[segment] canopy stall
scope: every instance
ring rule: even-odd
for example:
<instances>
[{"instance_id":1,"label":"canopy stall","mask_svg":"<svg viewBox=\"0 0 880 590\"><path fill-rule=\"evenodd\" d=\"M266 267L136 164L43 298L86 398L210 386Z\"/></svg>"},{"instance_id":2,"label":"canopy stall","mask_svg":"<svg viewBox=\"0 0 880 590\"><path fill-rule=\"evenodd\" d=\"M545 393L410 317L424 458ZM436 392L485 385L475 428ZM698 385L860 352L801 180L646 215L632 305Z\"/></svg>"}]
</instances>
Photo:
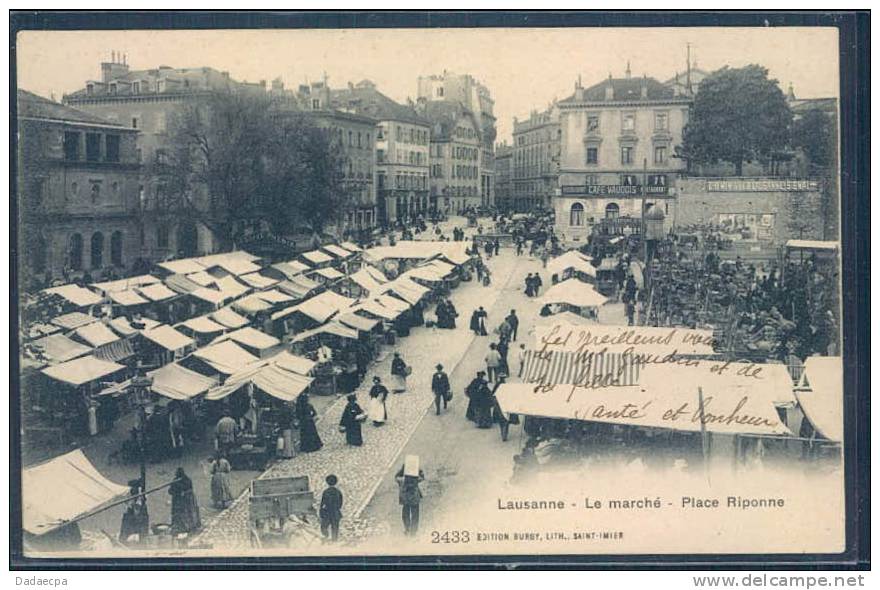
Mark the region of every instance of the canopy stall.
<instances>
[{"instance_id":1,"label":"canopy stall","mask_svg":"<svg viewBox=\"0 0 880 590\"><path fill-rule=\"evenodd\" d=\"M351 308L354 312L365 312L382 319L392 321L402 314L407 309L401 310L395 308L391 308L381 304L377 299L368 299L360 302Z\"/></svg>"},{"instance_id":2,"label":"canopy stall","mask_svg":"<svg viewBox=\"0 0 880 590\"><path fill-rule=\"evenodd\" d=\"M416 283L407 277L403 276L383 286L383 293L391 292L399 297L409 304L414 305L423 299L426 295L430 293L430 289Z\"/></svg>"},{"instance_id":3,"label":"canopy stall","mask_svg":"<svg viewBox=\"0 0 880 590\"><path fill-rule=\"evenodd\" d=\"M256 293L242 298L232 303L233 308L248 315L254 315L260 312L265 312L272 309L272 304L259 297Z\"/></svg>"},{"instance_id":4,"label":"canopy stall","mask_svg":"<svg viewBox=\"0 0 880 590\"><path fill-rule=\"evenodd\" d=\"M271 363L287 371L299 374L305 376L310 376L317 363L311 359L293 354L286 351L281 351L270 359Z\"/></svg>"},{"instance_id":5,"label":"canopy stall","mask_svg":"<svg viewBox=\"0 0 880 590\"><path fill-rule=\"evenodd\" d=\"M363 249L356 244L349 241L344 242L340 243L340 246L353 253L363 252Z\"/></svg>"},{"instance_id":6,"label":"canopy stall","mask_svg":"<svg viewBox=\"0 0 880 590\"><path fill-rule=\"evenodd\" d=\"M78 449L40 464L25 468L22 472L22 526L27 533L38 536L47 534L75 520L130 494L130 487L113 483L98 472L82 451Z\"/></svg>"},{"instance_id":7,"label":"canopy stall","mask_svg":"<svg viewBox=\"0 0 880 590\"><path fill-rule=\"evenodd\" d=\"M271 287L279 282L279 279L271 278L255 272L239 276L240 280L249 286L256 289L265 289Z\"/></svg>"},{"instance_id":8,"label":"canopy stall","mask_svg":"<svg viewBox=\"0 0 880 590\"><path fill-rule=\"evenodd\" d=\"M298 276L281 282L276 285L277 288L298 300L304 299L321 286L319 284L304 276Z\"/></svg>"},{"instance_id":9,"label":"canopy stall","mask_svg":"<svg viewBox=\"0 0 880 590\"><path fill-rule=\"evenodd\" d=\"M221 278L216 281L217 288L221 291L228 294L233 298L239 297L247 293L253 289L241 283L232 276L227 276Z\"/></svg>"},{"instance_id":10,"label":"canopy stall","mask_svg":"<svg viewBox=\"0 0 880 590\"><path fill-rule=\"evenodd\" d=\"M280 280L289 280L311 269L311 267L297 260L291 260L284 262L276 263L263 270L264 274Z\"/></svg>"},{"instance_id":11,"label":"canopy stall","mask_svg":"<svg viewBox=\"0 0 880 590\"><path fill-rule=\"evenodd\" d=\"M202 361L219 374L228 376L240 371L253 364L261 362L258 358L252 355L233 341L227 340L194 351L191 356Z\"/></svg>"},{"instance_id":12,"label":"canopy stall","mask_svg":"<svg viewBox=\"0 0 880 590\"><path fill-rule=\"evenodd\" d=\"M246 318L238 314L231 309L227 307L218 310L209 315L213 320L227 328L235 329L246 325L250 322Z\"/></svg>"},{"instance_id":13,"label":"canopy stall","mask_svg":"<svg viewBox=\"0 0 880 590\"><path fill-rule=\"evenodd\" d=\"M141 295L154 302L161 302L176 297L178 293L176 293L161 283L160 283L138 288Z\"/></svg>"},{"instance_id":14,"label":"canopy stall","mask_svg":"<svg viewBox=\"0 0 880 590\"><path fill-rule=\"evenodd\" d=\"M203 256L196 259L201 265L207 268L226 262L234 262L241 261L255 263L260 260L260 257L252 254L244 250L236 250L232 251Z\"/></svg>"},{"instance_id":15,"label":"canopy stall","mask_svg":"<svg viewBox=\"0 0 880 590\"><path fill-rule=\"evenodd\" d=\"M252 384L257 388L271 396L284 402L294 402L309 386L314 379L296 373L290 372L271 364L267 364L231 376L221 385L210 390L206 396L206 400L215 401L222 400L245 385Z\"/></svg>"},{"instance_id":16,"label":"canopy stall","mask_svg":"<svg viewBox=\"0 0 880 590\"><path fill-rule=\"evenodd\" d=\"M223 305L234 297L228 293L225 293L216 289L205 287L201 287L188 294L203 302L209 303L214 306L219 306Z\"/></svg>"},{"instance_id":17,"label":"canopy stall","mask_svg":"<svg viewBox=\"0 0 880 590\"><path fill-rule=\"evenodd\" d=\"M313 329L298 334L294 337L293 342L298 343L322 334L327 334L350 340L358 340L358 332L354 329L333 321Z\"/></svg>"},{"instance_id":18,"label":"canopy stall","mask_svg":"<svg viewBox=\"0 0 880 590\"><path fill-rule=\"evenodd\" d=\"M186 401L204 394L217 384L217 379L205 376L174 363L170 363L158 369L149 372L148 376L152 378L151 391L172 400Z\"/></svg>"},{"instance_id":19,"label":"canopy stall","mask_svg":"<svg viewBox=\"0 0 880 590\"><path fill-rule=\"evenodd\" d=\"M94 354L98 359L114 362L121 362L134 356L135 352L132 340L128 338L124 338L107 344L95 349Z\"/></svg>"},{"instance_id":20,"label":"canopy stall","mask_svg":"<svg viewBox=\"0 0 880 590\"><path fill-rule=\"evenodd\" d=\"M160 325L159 321L144 317L130 320L124 316L120 316L110 320L109 325L116 333L123 337L133 335L139 333L140 331L152 329Z\"/></svg>"},{"instance_id":21,"label":"canopy stall","mask_svg":"<svg viewBox=\"0 0 880 590\"><path fill-rule=\"evenodd\" d=\"M281 344L280 340L274 337L264 333L252 327L245 327L229 333L221 337L223 339L229 339L244 347L248 351L262 358Z\"/></svg>"},{"instance_id":22,"label":"canopy stall","mask_svg":"<svg viewBox=\"0 0 880 590\"><path fill-rule=\"evenodd\" d=\"M126 368L124 365L102 360L91 355L81 357L43 369L42 373L55 380L76 387L90 383L109 376Z\"/></svg>"},{"instance_id":23,"label":"canopy stall","mask_svg":"<svg viewBox=\"0 0 880 590\"><path fill-rule=\"evenodd\" d=\"M174 291L179 294L186 294L196 290L202 286L183 275L170 275L165 278L165 284Z\"/></svg>"},{"instance_id":24,"label":"canopy stall","mask_svg":"<svg viewBox=\"0 0 880 590\"><path fill-rule=\"evenodd\" d=\"M148 304L150 302L143 297L136 291L133 289L128 290L109 292L109 299L115 304L125 307L129 307Z\"/></svg>"},{"instance_id":25,"label":"canopy stall","mask_svg":"<svg viewBox=\"0 0 880 590\"><path fill-rule=\"evenodd\" d=\"M596 275L596 269L588 258L576 250L572 250L548 261L547 268L551 275L555 274L562 275L565 271L570 269L584 274L595 279Z\"/></svg>"},{"instance_id":26,"label":"canopy stall","mask_svg":"<svg viewBox=\"0 0 880 590\"><path fill-rule=\"evenodd\" d=\"M217 273L238 276L258 272L261 268L252 262L243 259L235 258L223 257L223 255L217 255L222 257L216 258L211 257L213 261L207 262L202 258L202 262L210 273L214 273L219 269L223 273Z\"/></svg>"},{"instance_id":27,"label":"canopy stall","mask_svg":"<svg viewBox=\"0 0 880 590\"><path fill-rule=\"evenodd\" d=\"M201 286L213 286L216 282L217 278L211 275L206 271L200 271L185 276L187 279Z\"/></svg>"},{"instance_id":28,"label":"canopy stall","mask_svg":"<svg viewBox=\"0 0 880 590\"><path fill-rule=\"evenodd\" d=\"M102 303L103 298L89 289L73 284L68 284L60 286L49 288L42 291L42 293L59 296L67 302L77 307L83 308Z\"/></svg>"},{"instance_id":29,"label":"canopy stall","mask_svg":"<svg viewBox=\"0 0 880 590\"><path fill-rule=\"evenodd\" d=\"M271 290L262 291L255 293L254 296L268 303L275 304L279 304L293 302L294 298L284 293L277 289L269 289Z\"/></svg>"},{"instance_id":30,"label":"canopy stall","mask_svg":"<svg viewBox=\"0 0 880 590\"><path fill-rule=\"evenodd\" d=\"M844 433L843 407L843 370L841 357L820 357L814 356L806 359L800 381L794 394L807 419L822 436L834 442L842 442Z\"/></svg>"},{"instance_id":31,"label":"canopy stall","mask_svg":"<svg viewBox=\"0 0 880 590\"><path fill-rule=\"evenodd\" d=\"M148 274L136 276L122 279L91 284L92 288L106 295L112 292L125 291L140 287L144 287L162 282L160 278Z\"/></svg>"},{"instance_id":32,"label":"canopy stall","mask_svg":"<svg viewBox=\"0 0 880 590\"><path fill-rule=\"evenodd\" d=\"M321 247L321 249L339 258L344 259L349 258L354 253L344 248L334 244L330 244Z\"/></svg>"},{"instance_id":33,"label":"canopy stall","mask_svg":"<svg viewBox=\"0 0 880 590\"><path fill-rule=\"evenodd\" d=\"M165 273L173 275L190 275L188 274L204 271L206 268L195 259L189 258L191 259L184 259L161 262L155 265Z\"/></svg>"},{"instance_id":34,"label":"canopy stall","mask_svg":"<svg viewBox=\"0 0 880 590\"><path fill-rule=\"evenodd\" d=\"M201 334L215 334L220 333L226 330L226 327L214 321L206 316L201 316L184 321L180 325L192 333Z\"/></svg>"},{"instance_id":35,"label":"canopy stall","mask_svg":"<svg viewBox=\"0 0 880 590\"><path fill-rule=\"evenodd\" d=\"M64 329L70 330L74 330L80 327L99 321L96 317L80 312L72 312L51 319L51 323Z\"/></svg>"},{"instance_id":36,"label":"canopy stall","mask_svg":"<svg viewBox=\"0 0 880 590\"><path fill-rule=\"evenodd\" d=\"M38 360L45 364L55 364L68 361L81 356L89 354L93 348L76 342L62 334L52 334L23 345L23 354L29 356Z\"/></svg>"},{"instance_id":37,"label":"canopy stall","mask_svg":"<svg viewBox=\"0 0 880 590\"><path fill-rule=\"evenodd\" d=\"M167 325L162 325L155 328L142 332L142 336L160 347L170 352L182 352L187 348L195 345L195 341L191 338L183 334L172 327Z\"/></svg>"},{"instance_id":38,"label":"canopy stall","mask_svg":"<svg viewBox=\"0 0 880 590\"><path fill-rule=\"evenodd\" d=\"M313 250L313 251L302 253L301 256L309 263L313 265L325 265L332 262L333 258L327 254L318 250Z\"/></svg>"},{"instance_id":39,"label":"canopy stall","mask_svg":"<svg viewBox=\"0 0 880 590\"><path fill-rule=\"evenodd\" d=\"M569 279L550 287L540 300L542 304L554 304L554 303L571 305L575 307L598 307L604 304L607 300L607 298L594 290L592 286L576 279Z\"/></svg>"},{"instance_id":40,"label":"canopy stall","mask_svg":"<svg viewBox=\"0 0 880 590\"><path fill-rule=\"evenodd\" d=\"M356 329L365 332L369 332L375 329L381 322L377 320L364 317L353 312L345 313L338 316L337 319L340 323L348 327Z\"/></svg>"},{"instance_id":41,"label":"canopy stall","mask_svg":"<svg viewBox=\"0 0 880 590\"><path fill-rule=\"evenodd\" d=\"M341 279L345 277L344 274L332 267L327 267L314 270L308 276L320 280L324 283Z\"/></svg>"},{"instance_id":42,"label":"canopy stall","mask_svg":"<svg viewBox=\"0 0 880 590\"><path fill-rule=\"evenodd\" d=\"M79 328L74 332L75 336L82 341L92 347L98 347L115 341L120 338L104 324L100 322L94 322Z\"/></svg>"}]
</instances>

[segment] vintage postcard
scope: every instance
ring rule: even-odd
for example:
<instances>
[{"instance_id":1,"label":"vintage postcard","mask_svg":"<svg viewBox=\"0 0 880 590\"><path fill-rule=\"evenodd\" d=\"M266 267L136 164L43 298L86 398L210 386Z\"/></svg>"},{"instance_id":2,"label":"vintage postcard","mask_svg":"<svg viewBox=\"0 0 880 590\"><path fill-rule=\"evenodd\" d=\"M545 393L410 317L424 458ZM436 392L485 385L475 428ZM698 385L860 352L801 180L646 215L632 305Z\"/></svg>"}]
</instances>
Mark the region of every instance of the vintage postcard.
<instances>
[{"instance_id":1,"label":"vintage postcard","mask_svg":"<svg viewBox=\"0 0 880 590\"><path fill-rule=\"evenodd\" d=\"M278 556L838 554L846 549L839 155L839 30L824 27L482 28L467 29L27 30L15 37L19 355L21 537L26 558L157 558Z\"/></svg>"}]
</instances>

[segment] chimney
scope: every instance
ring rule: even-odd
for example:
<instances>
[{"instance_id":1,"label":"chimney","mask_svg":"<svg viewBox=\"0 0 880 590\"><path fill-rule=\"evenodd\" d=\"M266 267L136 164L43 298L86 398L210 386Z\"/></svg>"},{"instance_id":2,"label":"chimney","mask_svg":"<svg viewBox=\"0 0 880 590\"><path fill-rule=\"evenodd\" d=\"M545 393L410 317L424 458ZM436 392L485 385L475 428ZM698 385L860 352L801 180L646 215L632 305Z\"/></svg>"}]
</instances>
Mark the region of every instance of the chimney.
<instances>
[{"instance_id":1,"label":"chimney","mask_svg":"<svg viewBox=\"0 0 880 590\"><path fill-rule=\"evenodd\" d=\"M641 96L642 99L646 99L648 98L648 94L647 77L648 76L644 75L641 84L640 92Z\"/></svg>"},{"instance_id":2,"label":"chimney","mask_svg":"<svg viewBox=\"0 0 880 590\"><path fill-rule=\"evenodd\" d=\"M108 62L101 63L102 81L105 84L112 80L119 78L128 74L129 70L128 66L122 62L122 56L121 52L111 51L111 60Z\"/></svg>"},{"instance_id":3,"label":"chimney","mask_svg":"<svg viewBox=\"0 0 880 590\"><path fill-rule=\"evenodd\" d=\"M630 79L631 77L631 73L630 62L628 59L625 74L626 79Z\"/></svg>"}]
</instances>

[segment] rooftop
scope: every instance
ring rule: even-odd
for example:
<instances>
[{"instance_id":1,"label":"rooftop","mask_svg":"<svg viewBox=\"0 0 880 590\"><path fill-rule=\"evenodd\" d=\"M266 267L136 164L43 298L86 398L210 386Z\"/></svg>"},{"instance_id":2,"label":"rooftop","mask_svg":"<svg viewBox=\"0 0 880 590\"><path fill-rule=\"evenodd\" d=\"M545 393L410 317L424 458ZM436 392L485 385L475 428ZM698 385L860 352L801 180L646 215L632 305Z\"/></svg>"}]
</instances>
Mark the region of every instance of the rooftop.
<instances>
[{"instance_id":1,"label":"rooftop","mask_svg":"<svg viewBox=\"0 0 880 590\"><path fill-rule=\"evenodd\" d=\"M17 94L17 114L18 118L46 119L70 123L91 124L120 127L120 129L128 129L118 124L105 119L50 100L25 90L18 89Z\"/></svg>"},{"instance_id":2,"label":"rooftop","mask_svg":"<svg viewBox=\"0 0 880 590\"><path fill-rule=\"evenodd\" d=\"M609 78L587 88L576 88L575 93L559 102L560 105L568 105L586 102L626 102L651 101L680 99L685 100L685 96L677 95L673 87L650 77L645 76L640 78ZM610 86L611 96L607 96L607 90Z\"/></svg>"},{"instance_id":3,"label":"rooftop","mask_svg":"<svg viewBox=\"0 0 880 590\"><path fill-rule=\"evenodd\" d=\"M419 115L413 107L400 104L378 91L373 83L368 80L364 80L356 84L343 89L331 90L331 105L337 109L350 110L377 120L391 120L428 126L429 122Z\"/></svg>"}]
</instances>

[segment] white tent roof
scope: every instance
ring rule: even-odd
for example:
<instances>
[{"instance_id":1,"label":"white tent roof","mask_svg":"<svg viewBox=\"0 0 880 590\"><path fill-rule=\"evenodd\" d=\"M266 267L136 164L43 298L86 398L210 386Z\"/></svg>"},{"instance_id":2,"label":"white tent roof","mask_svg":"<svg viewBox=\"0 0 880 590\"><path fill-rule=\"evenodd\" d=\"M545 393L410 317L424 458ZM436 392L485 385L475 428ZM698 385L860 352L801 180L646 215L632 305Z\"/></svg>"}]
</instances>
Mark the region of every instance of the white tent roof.
<instances>
[{"instance_id":1,"label":"white tent roof","mask_svg":"<svg viewBox=\"0 0 880 590\"><path fill-rule=\"evenodd\" d=\"M220 263L230 261L234 262L238 261L253 262L258 261L260 257L249 253L243 250L235 250L235 251L213 254L195 259L206 268L216 266Z\"/></svg>"},{"instance_id":2,"label":"white tent roof","mask_svg":"<svg viewBox=\"0 0 880 590\"><path fill-rule=\"evenodd\" d=\"M375 294L381 289L381 283L376 280L371 273L369 273L366 268L362 268L348 277L351 278L350 279L368 292Z\"/></svg>"},{"instance_id":3,"label":"white tent roof","mask_svg":"<svg viewBox=\"0 0 880 590\"><path fill-rule=\"evenodd\" d=\"M214 263L206 264L206 268L219 268L233 275L241 275L258 272L261 268L257 265L243 259L222 257L215 259Z\"/></svg>"},{"instance_id":4,"label":"white tent roof","mask_svg":"<svg viewBox=\"0 0 880 590\"><path fill-rule=\"evenodd\" d=\"M552 286L547 291L541 298L541 302L545 304L552 303L563 303L579 307L597 307L603 305L608 299L594 290L592 286L576 279L572 278Z\"/></svg>"},{"instance_id":5,"label":"white tent roof","mask_svg":"<svg viewBox=\"0 0 880 590\"><path fill-rule=\"evenodd\" d=\"M89 355L43 369L42 372L53 379L77 386L91 382L126 368L124 365L99 359L92 355Z\"/></svg>"},{"instance_id":6,"label":"white tent roof","mask_svg":"<svg viewBox=\"0 0 880 590\"><path fill-rule=\"evenodd\" d=\"M164 348L170 351L176 351L195 344L194 340L176 330L172 327L167 325L162 325L155 328L141 332L144 337Z\"/></svg>"},{"instance_id":7,"label":"white tent roof","mask_svg":"<svg viewBox=\"0 0 880 590\"><path fill-rule=\"evenodd\" d=\"M310 359L296 355L286 351L281 351L270 359L271 363L285 370L306 376L310 373L317 364L316 362Z\"/></svg>"},{"instance_id":8,"label":"white tent roof","mask_svg":"<svg viewBox=\"0 0 880 590\"><path fill-rule=\"evenodd\" d=\"M22 522L24 530L35 535L46 534L73 520L129 494L129 488L106 479L99 473L81 450L76 450L41 464L26 468L22 472Z\"/></svg>"},{"instance_id":9,"label":"white tent roof","mask_svg":"<svg viewBox=\"0 0 880 590\"><path fill-rule=\"evenodd\" d=\"M333 321L311 330L306 331L298 334L294 337L293 342L298 342L317 335L326 333L354 340L358 339L358 331L335 321Z\"/></svg>"},{"instance_id":10,"label":"white tent roof","mask_svg":"<svg viewBox=\"0 0 880 590\"><path fill-rule=\"evenodd\" d=\"M176 400L187 400L206 392L217 383L215 378L205 376L185 368L176 363L171 363L148 373L153 380L151 388L154 392L168 398Z\"/></svg>"},{"instance_id":11,"label":"white tent roof","mask_svg":"<svg viewBox=\"0 0 880 590\"><path fill-rule=\"evenodd\" d=\"M277 289L270 289L272 290L263 291L255 293L254 296L269 303L282 303L294 301L294 298L284 293Z\"/></svg>"},{"instance_id":12,"label":"white tent roof","mask_svg":"<svg viewBox=\"0 0 880 590\"><path fill-rule=\"evenodd\" d=\"M31 342L26 346L37 348L48 360L51 363L65 362L83 355L90 353L92 349L88 346L79 343L74 341L62 334L53 334Z\"/></svg>"},{"instance_id":13,"label":"white tent roof","mask_svg":"<svg viewBox=\"0 0 880 590\"><path fill-rule=\"evenodd\" d=\"M62 285L62 286L45 289L43 292L60 296L69 302L80 307L85 307L101 303L103 298L88 289L72 284Z\"/></svg>"},{"instance_id":14,"label":"white tent roof","mask_svg":"<svg viewBox=\"0 0 880 590\"><path fill-rule=\"evenodd\" d=\"M173 274L182 274L186 275L197 272L204 271L205 267L196 260L198 259L191 258L187 259L184 259L161 262L156 265Z\"/></svg>"},{"instance_id":15,"label":"white tent roof","mask_svg":"<svg viewBox=\"0 0 880 590\"><path fill-rule=\"evenodd\" d=\"M190 293L192 296L215 305L221 305L230 299L235 298L231 294L207 287L202 287L195 290Z\"/></svg>"},{"instance_id":16,"label":"white tent roof","mask_svg":"<svg viewBox=\"0 0 880 590\"><path fill-rule=\"evenodd\" d=\"M242 275L238 278L249 286L259 289L264 289L272 286L278 283L279 280L264 276L258 273L250 273L248 274Z\"/></svg>"},{"instance_id":17,"label":"white tent roof","mask_svg":"<svg viewBox=\"0 0 880 590\"><path fill-rule=\"evenodd\" d=\"M589 260L576 250L571 250L547 262L547 269L552 274L560 274L569 268L573 269L593 277L596 277L596 269Z\"/></svg>"},{"instance_id":18,"label":"white tent roof","mask_svg":"<svg viewBox=\"0 0 880 590\"><path fill-rule=\"evenodd\" d=\"M109 324L112 329L122 336L129 336L143 330L148 330L156 327L160 325L160 322L147 317L143 317L132 321L143 323L145 328L135 328L129 320L124 316L120 316L109 321Z\"/></svg>"},{"instance_id":19,"label":"white tent roof","mask_svg":"<svg viewBox=\"0 0 880 590\"><path fill-rule=\"evenodd\" d=\"M364 331L371 331L380 321L378 320L367 318L352 312L350 313L343 313L337 317L338 321L346 326Z\"/></svg>"},{"instance_id":20,"label":"white tent roof","mask_svg":"<svg viewBox=\"0 0 880 590\"><path fill-rule=\"evenodd\" d=\"M66 329L74 329L92 323L97 322L99 318L80 312L73 312L53 318L50 323Z\"/></svg>"},{"instance_id":21,"label":"white tent roof","mask_svg":"<svg viewBox=\"0 0 880 590\"><path fill-rule=\"evenodd\" d=\"M251 290L251 288L243 284L230 275L216 280L216 284L218 289L234 298L242 295Z\"/></svg>"},{"instance_id":22,"label":"white tent roof","mask_svg":"<svg viewBox=\"0 0 880 590\"><path fill-rule=\"evenodd\" d=\"M238 314L229 308L223 308L211 314L211 317L217 322L229 328L238 328L248 324L249 322L246 318Z\"/></svg>"},{"instance_id":23,"label":"white tent roof","mask_svg":"<svg viewBox=\"0 0 880 590\"><path fill-rule=\"evenodd\" d=\"M839 242L835 241L823 241L811 240L791 239L786 242L786 248L817 249L830 250L839 249Z\"/></svg>"},{"instance_id":24,"label":"white tent roof","mask_svg":"<svg viewBox=\"0 0 880 590\"><path fill-rule=\"evenodd\" d=\"M233 374L245 368L249 365L259 362L259 359L249 353L237 344L228 340L193 351L193 356L202 360L220 373L227 375Z\"/></svg>"},{"instance_id":25,"label":"white tent roof","mask_svg":"<svg viewBox=\"0 0 880 590\"><path fill-rule=\"evenodd\" d=\"M352 252L346 249L336 245L332 244L328 245L322 246L322 249L332 254L342 258L346 258L352 255Z\"/></svg>"},{"instance_id":26,"label":"white tent roof","mask_svg":"<svg viewBox=\"0 0 880 590\"><path fill-rule=\"evenodd\" d=\"M186 275L187 279L198 285L203 286L208 286L212 285L216 282L216 278L207 273L207 271L200 271Z\"/></svg>"},{"instance_id":27,"label":"white tent roof","mask_svg":"<svg viewBox=\"0 0 880 590\"><path fill-rule=\"evenodd\" d=\"M814 356L806 359L800 385L795 393L797 400L810 422L820 434L832 441L842 442L844 433L843 406L843 370L841 357L818 357Z\"/></svg>"},{"instance_id":28,"label":"white tent roof","mask_svg":"<svg viewBox=\"0 0 880 590\"><path fill-rule=\"evenodd\" d=\"M106 293L118 291L125 291L137 287L145 286L160 283L161 279L149 274L116 280L97 283L92 283L92 287Z\"/></svg>"},{"instance_id":29,"label":"white tent roof","mask_svg":"<svg viewBox=\"0 0 880 590\"><path fill-rule=\"evenodd\" d=\"M232 307L247 314L253 314L271 309L272 305L255 293L232 303Z\"/></svg>"},{"instance_id":30,"label":"white tent roof","mask_svg":"<svg viewBox=\"0 0 880 590\"><path fill-rule=\"evenodd\" d=\"M330 262L334 259L332 257L318 250L313 250L315 251L306 252L301 255L310 262L316 264Z\"/></svg>"},{"instance_id":31,"label":"white tent roof","mask_svg":"<svg viewBox=\"0 0 880 590\"><path fill-rule=\"evenodd\" d=\"M297 260L292 260L290 261L273 264L271 268L273 268L280 272L289 279L310 269L310 267Z\"/></svg>"},{"instance_id":32,"label":"white tent roof","mask_svg":"<svg viewBox=\"0 0 880 590\"><path fill-rule=\"evenodd\" d=\"M160 301L178 296L177 294L163 284L159 283L140 288L139 291L145 297L153 301Z\"/></svg>"},{"instance_id":33,"label":"white tent roof","mask_svg":"<svg viewBox=\"0 0 880 590\"><path fill-rule=\"evenodd\" d=\"M297 399L302 392L306 390L313 380L312 378L288 371L271 364L264 364L256 368L250 368L231 376L221 385L208 392L206 399L211 400L223 399L247 383L253 383L255 387L278 399L287 402L291 402Z\"/></svg>"},{"instance_id":34,"label":"white tent roof","mask_svg":"<svg viewBox=\"0 0 880 590\"><path fill-rule=\"evenodd\" d=\"M199 316L201 317L192 318L181 323L181 325L196 333L210 334L224 331L226 328L222 325L212 320L206 316Z\"/></svg>"},{"instance_id":35,"label":"white tent roof","mask_svg":"<svg viewBox=\"0 0 880 590\"><path fill-rule=\"evenodd\" d=\"M404 276L383 286L383 293L392 292L399 296L405 301L411 305L418 303L424 296L430 293L430 289L416 283Z\"/></svg>"},{"instance_id":36,"label":"white tent roof","mask_svg":"<svg viewBox=\"0 0 880 590\"><path fill-rule=\"evenodd\" d=\"M128 290L109 292L109 298L116 304L124 306L133 306L146 304L150 302L133 289Z\"/></svg>"},{"instance_id":37,"label":"white tent roof","mask_svg":"<svg viewBox=\"0 0 880 590\"><path fill-rule=\"evenodd\" d=\"M368 299L358 303L350 308L354 311L358 311L362 310L379 317L388 320L395 320L404 310L393 309L385 306L375 299Z\"/></svg>"},{"instance_id":38,"label":"white tent roof","mask_svg":"<svg viewBox=\"0 0 880 590\"><path fill-rule=\"evenodd\" d=\"M252 327L245 327L225 335L225 338L228 338L236 342L258 350L264 350L279 345L282 341L272 336L264 333Z\"/></svg>"},{"instance_id":39,"label":"white tent roof","mask_svg":"<svg viewBox=\"0 0 880 590\"><path fill-rule=\"evenodd\" d=\"M317 269L311 274L316 274L321 276L329 280L335 280L343 278L345 275L339 271L331 267Z\"/></svg>"},{"instance_id":40,"label":"white tent roof","mask_svg":"<svg viewBox=\"0 0 880 590\"><path fill-rule=\"evenodd\" d=\"M347 241L341 243L340 246L354 253L363 251L363 249L357 245L352 242Z\"/></svg>"},{"instance_id":41,"label":"white tent roof","mask_svg":"<svg viewBox=\"0 0 880 590\"><path fill-rule=\"evenodd\" d=\"M78 328L75 332L76 336L83 340L92 347L96 347L111 343L119 339L117 335L101 322L95 322Z\"/></svg>"}]
</instances>

